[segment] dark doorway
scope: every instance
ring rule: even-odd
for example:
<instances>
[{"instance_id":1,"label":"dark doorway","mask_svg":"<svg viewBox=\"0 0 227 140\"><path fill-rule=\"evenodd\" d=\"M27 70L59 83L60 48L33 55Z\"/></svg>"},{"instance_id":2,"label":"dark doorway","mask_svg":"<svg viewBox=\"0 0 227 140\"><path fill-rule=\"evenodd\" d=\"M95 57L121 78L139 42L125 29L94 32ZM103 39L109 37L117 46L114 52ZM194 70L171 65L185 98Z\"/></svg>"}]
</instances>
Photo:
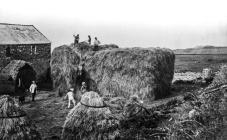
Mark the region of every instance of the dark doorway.
<instances>
[{"instance_id":1,"label":"dark doorway","mask_svg":"<svg viewBox=\"0 0 227 140\"><path fill-rule=\"evenodd\" d=\"M15 86L15 90L16 94L20 95L20 96L26 93L25 92L25 91L27 88L28 90L33 80L35 81L36 79L36 73L30 65L26 64L24 66L19 69L16 79Z\"/></svg>"},{"instance_id":2,"label":"dark doorway","mask_svg":"<svg viewBox=\"0 0 227 140\"><path fill-rule=\"evenodd\" d=\"M11 52L10 47L7 47L6 50L6 57L10 57L11 56Z\"/></svg>"}]
</instances>

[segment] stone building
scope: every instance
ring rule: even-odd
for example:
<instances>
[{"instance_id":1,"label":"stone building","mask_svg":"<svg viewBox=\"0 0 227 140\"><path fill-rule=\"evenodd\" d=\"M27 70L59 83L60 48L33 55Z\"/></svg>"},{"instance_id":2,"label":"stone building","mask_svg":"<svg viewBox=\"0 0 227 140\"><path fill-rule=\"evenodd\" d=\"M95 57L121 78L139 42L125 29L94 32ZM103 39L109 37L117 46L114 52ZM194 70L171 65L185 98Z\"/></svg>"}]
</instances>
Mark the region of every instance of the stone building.
<instances>
[{"instance_id":1,"label":"stone building","mask_svg":"<svg viewBox=\"0 0 227 140\"><path fill-rule=\"evenodd\" d=\"M45 79L49 69L50 69L51 47L51 42L37 29L32 25L9 24L5 23L0 23L0 71L8 64L9 64L11 60L23 60L31 63L33 67L37 74L37 80L44 79Z\"/></svg>"}]
</instances>

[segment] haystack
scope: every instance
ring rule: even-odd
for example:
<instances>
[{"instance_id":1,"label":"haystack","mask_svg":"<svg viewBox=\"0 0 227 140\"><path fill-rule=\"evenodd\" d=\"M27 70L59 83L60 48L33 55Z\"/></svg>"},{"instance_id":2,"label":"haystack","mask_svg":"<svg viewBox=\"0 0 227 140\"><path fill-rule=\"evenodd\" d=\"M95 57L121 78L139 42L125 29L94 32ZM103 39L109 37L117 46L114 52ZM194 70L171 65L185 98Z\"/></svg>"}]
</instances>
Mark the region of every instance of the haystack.
<instances>
[{"instance_id":1,"label":"haystack","mask_svg":"<svg viewBox=\"0 0 227 140\"><path fill-rule=\"evenodd\" d=\"M214 78L212 82L209 86L209 87L213 87L225 84L227 84L227 65L223 65L223 67L222 65L219 71L218 71Z\"/></svg>"},{"instance_id":2,"label":"haystack","mask_svg":"<svg viewBox=\"0 0 227 140\"><path fill-rule=\"evenodd\" d=\"M77 44L75 45L77 46L72 46L73 50L81 54L82 58L86 53L92 53L90 52L95 53L97 51L105 50L109 50L117 48L119 48L117 45L113 44L107 44L99 45L95 52L93 52L94 50L94 45L90 45L86 42L81 42Z\"/></svg>"},{"instance_id":3,"label":"haystack","mask_svg":"<svg viewBox=\"0 0 227 140\"><path fill-rule=\"evenodd\" d=\"M77 66L79 65L80 59L79 55L72 50L73 49L68 46L64 45L56 48L53 50L51 60L51 72L53 83L53 87L56 89L61 89L61 92L65 92L64 93L71 87L75 86L75 81L77 74Z\"/></svg>"},{"instance_id":4,"label":"haystack","mask_svg":"<svg viewBox=\"0 0 227 140\"><path fill-rule=\"evenodd\" d=\"M26 115L26 114L18 105L15 101L14 99L7 95L2 95L4 96L0 96L0 139L3 140L41 140L40 134L36 131L36 128L34 124L30 121Z\"/></svg>"},{"instance_id":5,"label":"haystack","mask_svg":"<svg viewBox=\"0 0 227 140\"><path fill-rule=\"evenodd\" d=\"M62 46L57 48L53 51L52 58L51 66L52 70L52 75L55 89L61 85L67 89L77 84L77 72L79 64L83 61L85 65L87 83L90 88L90 90L99 92L102 96L123 97L128 99L133 94L137 94L140 100L142 100L146 102L150 102L156 99L165 97L169 94L171 83L173 78L174 70L175 55L172 51L168 49L154 48L145 49L139 48L132 48L128 49L118 48L114 45L99 46L107 49L103 49L96 51L90 51L89 46L85 43L79 43L76 47L78 49L71 49L74 47L66 46ZM88 52L82 54L80 48Z\"/></svg>"},{"instance_id":6,"label":"haystack","mask_svg":"<svg viewBox=\"0 0 227 140\"><path fill-rule=\"evenodd\" d=\"M92 92L86 92L86 93L82 95L81 101L71 110L67 116L66 120L63 127L62 138L62 139L67 140L79 140L77 139L86 140L93 140L110 139L114 139L118 136L118 132L116 128L118 125L118 121L113 119L111 119L111 113L109 109L110 108L105 107L105 105L103 102L102 98L95 92L91 91Z\"/></svg>"},{"instance_id":7,"label":"haystack","mask_svg":"<svg viewBox=\"0 0 227 140\"><path fill-rule=\"evenodd\" d=\"M99 51L94 54L90 54L86 56L85 64L85 68L89 74L91 79L93 79L97 85L99 93L104 96L122 97L129 98L133 94L137 94L140 100L150 102L155 99L162 98L168 95L170 90L171 82L173 78L174 70L175 55L172 50L167 49L153 48L145 49L139 48L121 49L117 49Z\"/></svg>"},{"instance_id":8,"label":"haystack","mask_svg":"<svg viewBox=\"0 0 227 140\"><path fill-rule=\"evenodd\" d=\"M32 82L32 81L36 79L36 73L30 63L22 60L12 60L6 67L2 69L1 74L7 77L8 77L8 81L10 78L13 82L14 80L15 88L16 89L16 84L17 86L19 82L19 78L21 80L23 87L23 88L28 89L30 86ZM7 93L3 93L1 94L5 94ZM18 91L14 91L16 92Z\"/></svg>"}]
</instances>

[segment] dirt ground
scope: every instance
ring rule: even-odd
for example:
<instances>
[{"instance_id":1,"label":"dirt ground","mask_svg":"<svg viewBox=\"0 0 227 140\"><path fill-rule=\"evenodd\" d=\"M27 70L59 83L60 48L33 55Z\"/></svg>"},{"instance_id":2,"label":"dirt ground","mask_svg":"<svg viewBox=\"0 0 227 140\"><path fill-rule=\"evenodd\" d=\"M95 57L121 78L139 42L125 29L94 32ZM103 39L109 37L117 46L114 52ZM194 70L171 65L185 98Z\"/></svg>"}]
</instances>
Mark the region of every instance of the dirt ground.
<instances>
[{"instance_id":1,"label":"dirt ground","mask_svg":"<svg viewBox=\"0 0 227 140\"><path fill-rule=\"evenodd\" d=\"M33 120L36 125L38 130L41 134L43 138L55 136L60 136L65 119L70 109L67 109L67 100L63 100L63 97L55 97L56 93L49 91L39 91L36 97L36 101L34 102L31 101L31 97L26 97L26 101L22 106L22 107L27 113L29 117Z\"/></svg>"},{"instance_id":2,"label":"dirt ground","mask_svg":"<svg viewBox=\"0 0 227 140\"><path fill-rule=\"evenodd\" d=\"M26 100L24 104L22 104L22 108L26 111L29 117L33 120L37 127L37 129L41 134L42 138L50 138L54 136L56 136L60 137L63 125L67 115L70 110L71 109L67 109L67 100L63 100L63 97L57 97L55 92L51 91L39 91L36 97L36 101L34 102L31 101L31 97L26 97ZM179 84L181 85L174 85L172 90L172 94L168 97L173 97L179 95L179 94L183 94L190 91L196 90L200 88L200 85L193 84L191 85ZM155 103L166 100L167 98L163 99L161 99L154 102Z\"/></svg>"}]
</instances>

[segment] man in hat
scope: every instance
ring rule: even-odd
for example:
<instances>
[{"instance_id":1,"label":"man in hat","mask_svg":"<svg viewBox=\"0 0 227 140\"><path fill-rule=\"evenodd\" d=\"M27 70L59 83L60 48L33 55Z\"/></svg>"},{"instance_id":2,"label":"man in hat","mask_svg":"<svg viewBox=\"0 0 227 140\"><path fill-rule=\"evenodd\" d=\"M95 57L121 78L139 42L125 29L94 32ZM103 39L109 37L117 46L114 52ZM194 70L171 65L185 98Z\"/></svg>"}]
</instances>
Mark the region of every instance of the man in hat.
<instances>
[{"instance_id":1,"label":"man in hat","mask_svg":"<svg viewBox=\"0 0 227 140\"><path fill-rule=\"evenodd\" d=\"M74 37L74 48L75 46L75 45L79 43L79 34L75 35L73 35Z\"/></svg>"},{"instance_id":2,"label":"man in hat","mask_svg":"<svg viewBox=\"0 0 227 140\"><path fill-rule=\"evenodd\" d=\"M35 101L35 97L37 92L37 86L35 82L36 81L32 81L32 83L29 89L29 90L32 95L32 101Z\"/></svg>"},{"instance_id":3,"label":"man in hat","mask_svg":"<svg viewBox=\"0 0 227 140\"><path fill-rule=\"evenodd\" d=\"M66 94L65 98L69 97L68 98L68 107L69 109L71 105L71 101L72 101L74 106L76 105L76 102L74 98L74 94L73 91L74 93L74 88L70 88L70 91Z\"/></svg>"}]
</instances>

